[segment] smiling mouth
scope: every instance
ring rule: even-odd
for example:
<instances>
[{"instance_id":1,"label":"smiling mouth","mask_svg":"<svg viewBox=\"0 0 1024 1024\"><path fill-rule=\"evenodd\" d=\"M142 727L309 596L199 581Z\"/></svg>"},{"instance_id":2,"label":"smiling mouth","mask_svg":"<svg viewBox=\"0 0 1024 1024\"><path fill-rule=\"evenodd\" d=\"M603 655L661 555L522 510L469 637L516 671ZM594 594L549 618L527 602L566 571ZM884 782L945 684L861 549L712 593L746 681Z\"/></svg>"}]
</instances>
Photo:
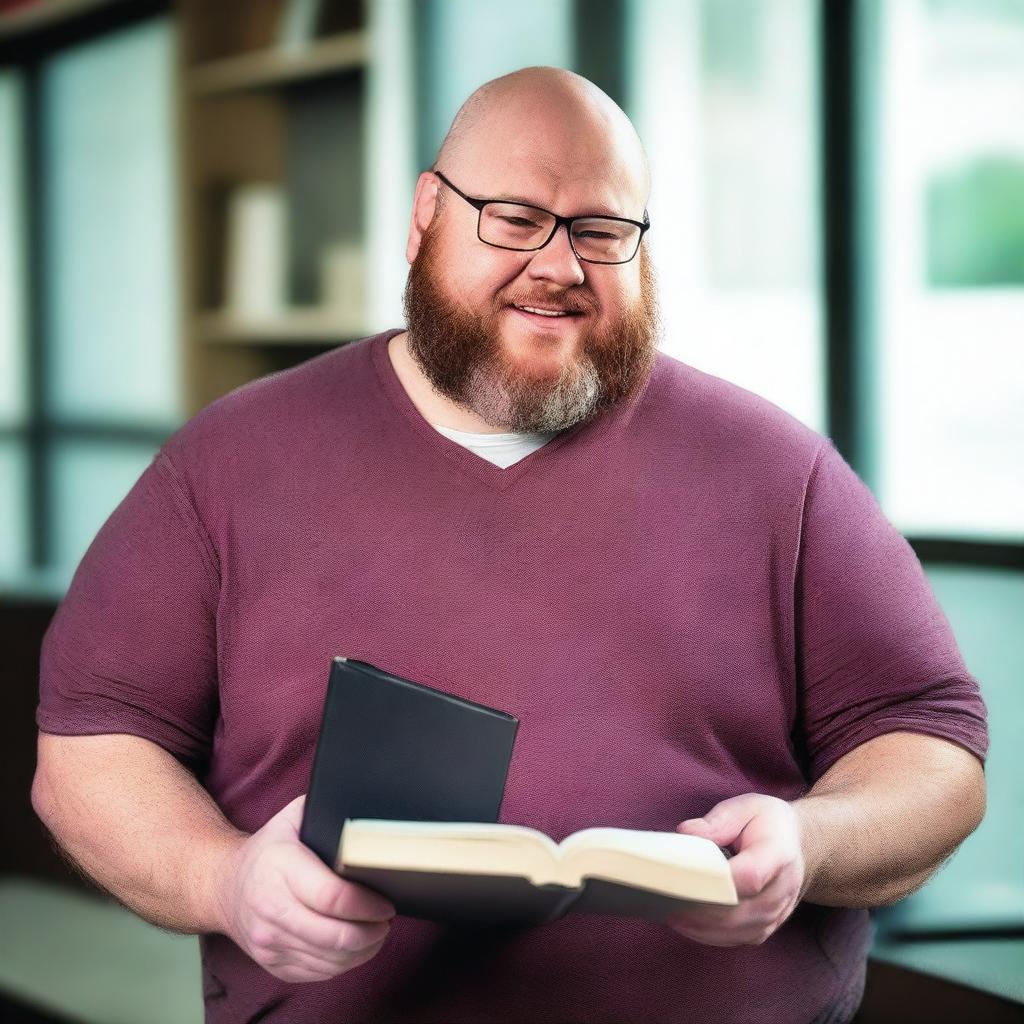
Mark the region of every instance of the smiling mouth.
<instances>
[{"instance_id":1,"label":"smiling mouth","mask_svg":"<svg viewBox=\"0 0 1024 1024\"><path fill-rule=\"evenodd\" d=\"M528 305L520 305L512 304L512 308L520 313L541 318L554 320L554 319L578 317L583 314L579 311L564 309L539 307Z\"/></svg>"}]
</instances>

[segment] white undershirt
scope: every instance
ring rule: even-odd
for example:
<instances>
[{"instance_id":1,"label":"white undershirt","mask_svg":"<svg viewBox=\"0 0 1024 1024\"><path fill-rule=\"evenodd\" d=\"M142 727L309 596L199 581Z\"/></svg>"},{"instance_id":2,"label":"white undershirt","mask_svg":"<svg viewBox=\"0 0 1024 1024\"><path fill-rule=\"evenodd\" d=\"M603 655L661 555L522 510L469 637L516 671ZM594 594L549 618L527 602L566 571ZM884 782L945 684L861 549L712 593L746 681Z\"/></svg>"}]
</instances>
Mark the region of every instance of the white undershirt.
<instances>
[{"instance_id":1,"label":"white undershirt","mask_svg":"<svg viewBox=\"0 0 1024 1024\"><path fill-rule=\"evenodd\" d=\"M506 468L538 449L556 436L558 432L542 433L502 433L498 434L466 432L434 424L430 424L438 431L481 457L502 468Z\"/></svg>"}]
</instances>

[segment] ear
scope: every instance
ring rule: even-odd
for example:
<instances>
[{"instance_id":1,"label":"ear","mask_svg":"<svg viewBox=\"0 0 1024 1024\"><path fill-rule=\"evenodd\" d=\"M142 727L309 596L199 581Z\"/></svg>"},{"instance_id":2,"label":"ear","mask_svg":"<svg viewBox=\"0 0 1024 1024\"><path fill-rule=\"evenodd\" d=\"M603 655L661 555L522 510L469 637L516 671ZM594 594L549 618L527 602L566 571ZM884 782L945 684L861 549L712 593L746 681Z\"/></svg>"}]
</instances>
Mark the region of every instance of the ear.
<instances>
[{"instance_id":1,"label":"ear","mask_svg":"<svg viewBox=\"0 0 1024 1024\"><path fill-rule=\"evenodd\" d=\"M411 264L417 256L422 240L423 234L431 222L435 212L439 180L430 172L422 172L418 179L415 192L406 251L407 261Z\"/></svg>"}]
</instances>

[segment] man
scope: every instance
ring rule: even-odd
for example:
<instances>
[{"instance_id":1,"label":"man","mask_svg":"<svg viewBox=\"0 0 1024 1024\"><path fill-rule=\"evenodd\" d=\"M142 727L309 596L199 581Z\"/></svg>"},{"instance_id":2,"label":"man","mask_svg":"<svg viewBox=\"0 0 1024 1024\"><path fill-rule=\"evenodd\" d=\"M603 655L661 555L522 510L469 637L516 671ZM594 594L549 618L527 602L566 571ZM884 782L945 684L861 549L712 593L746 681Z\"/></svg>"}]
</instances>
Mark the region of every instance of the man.
<instances>
[{"instance_id":1,"label":"man","mask_svg":"<svg viewBox=\"0 0 1024 1024\"><path fill-rule=\"evenodd\" d=\"M865 908L896 900L919 886L977 825L984 811L985 708L913 554L830 443L763 400L657 353L653 281L644 242L649 177L641 145L624 114L592 84L565 71L530 68L484 85L461 109L432 169L418 179L409 234L408 331L390 331L242 388L202 411L169 441L95 539L44 642L35 808L72 859L127 906L163 927L201 935L208 1021L847 1021L860 1001L870 931ZM376 893L339 879L296 839L330 658L340 653L511 713L521 720L501 815L560 838L590 825L688 831L732 848L738 907L692 909L664 923L576 914L537 929L458 929L401 917Z\"/></svg>"}]
</instances>

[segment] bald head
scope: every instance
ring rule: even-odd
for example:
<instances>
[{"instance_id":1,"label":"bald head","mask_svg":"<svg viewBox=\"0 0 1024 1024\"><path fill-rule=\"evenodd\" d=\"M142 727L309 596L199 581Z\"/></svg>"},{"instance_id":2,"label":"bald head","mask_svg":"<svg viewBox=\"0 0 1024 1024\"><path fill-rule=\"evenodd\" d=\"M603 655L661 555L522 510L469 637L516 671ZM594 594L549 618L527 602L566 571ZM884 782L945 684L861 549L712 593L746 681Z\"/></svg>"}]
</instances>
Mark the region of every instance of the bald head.
<instances>
[{"instance_id":1,"label":"bald head","mask_svg":"<svg viewBox=\"0 0 1024 1024\"><path fill-rule=\"evenodd\" d=\"M621 108L592 82L572 72L554 67L530 67L502 76L479 87L460 107L436 157L435 166L450 176L458 176L470 183L463 188L473 189L472 181L487 182L498 165L511 173L539 170L556 187L591 180L604 182L606 205L626 197L634 208L628 210L589 210L639 218L648 203L650 179L646 155L635 129Z\"/></svg>"}]
</instances>

